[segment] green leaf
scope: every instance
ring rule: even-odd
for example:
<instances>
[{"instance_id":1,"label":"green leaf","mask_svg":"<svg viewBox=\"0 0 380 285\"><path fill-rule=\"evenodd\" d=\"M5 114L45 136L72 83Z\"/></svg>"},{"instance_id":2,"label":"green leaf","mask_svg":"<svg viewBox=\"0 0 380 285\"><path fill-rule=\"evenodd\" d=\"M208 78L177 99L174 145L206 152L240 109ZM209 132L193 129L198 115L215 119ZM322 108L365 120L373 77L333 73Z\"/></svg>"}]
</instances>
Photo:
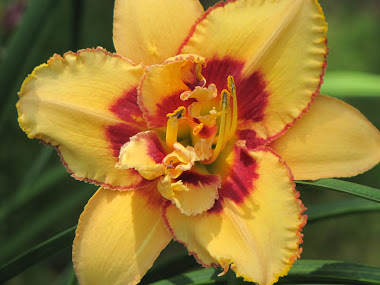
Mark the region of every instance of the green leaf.
<instances>
[{"instance_id":1,"label":"green leaf","mask_svg":"<svg viewBox=\"0 0 380 285\"><path fill-rule=\"evenodd\" d=\"M65 12L70 5L69 1L36 0L29 3L26 10L21 19L20 25L15 31L4 49L4 56L0 66L0 86L1 90L0 95L2 102L0 109L0 133L3 132L10 118L13 124L16 112L15 106L18 98L17 93L20 89L22 83L35 67L46 61L54 53L61 53L70 49L70 43L72 42L67 40L67 27L70 22L70 14ZM13 114L12 118L9 117Z\"/></svg>"},{"instance_id":2,"label":"green leaf","mask_svg":"<svg viewBox=\"0 0 380 285\"><path fill-rule=\"evenodd\" d=\"M47 257L52 255L68 247L72 244L75 234L76 225L75 226L57 235L33 248L21 255L12 260L0 268L0 283L4 282L19 274L26 269Z\"/></svg>"},{"instance_id":3,"label":"green leaf","mask_svg":"<svg viewBox=\"0 0 380 285\"><path fill-rule=\"evenodd\" d=\"M54 148L48 147L44 147L37 156L36 156L29 169L21 180L18 188L14 192L12 196L9 196L7 200L1 201L0 206L0 221L5 218L14 210L19 208L32 199L47 190L53 185L59 183L63 178L68 177L67 171L65 169L62 165L47 169L48 160L54 152Z\"/></svg>"},{"instance_id":4,"label":"green leaf","mask_svg":"<svg viewBox=\"0 0 380 285\"><path fill-rule=\"evenodd\" d=\"M21 249L25 248L29 242L50 227L62 219L66 215L82 205L83 205L92 193L92 191L85 191L88 189L93 189L92 185L86 185L81 187L57 203L52 204L45 208L34 217L33 218L33 223L24 224L19 230L8 238L6 243L0 244L0 262L6 261L17 253L21 252Z\"/></svg>"},{"instance_id":5,"label":"green leaf","mask_svg":"<svg viewBox=\"0 0 380 285\"><path fill-rule=\"evenodd\" d=\"M280 278L278 284L303 284L307 283L311 284L322 283L347 284L353 284L357 285L364 284L380 284L380 268L356 264L347 263L339 261L307 260L299 260L294 265L287 276ZM212 268L195 271L178 275L172 278L165 280L163 280L150 284L155 285L202 284L212 284L216 283L225 284L227 279L227 275L219 277L217 276L220 271ZM240 284L244 283L240 277L236 283Z\"/></svg>"},{"instance_id":6,"label":"green leaf","mask_svg":"<svg viewBox=\"0 0 380 285\"><path fill-rule=\"evenodd\" d=\"M333 217L351 214L372 211L380 211L380 204L376 202L366 200L357 198L353 198L351 199L347 199L336 202L325 203L320 205L313 205L308 208L305 213L308 215L308 223L314 222Z\"/></svg>"},{"instance_id":7,"label":"green leaf","mask_svg":"<svg viewBox=\"0 0 380 285\"><path fill-rule=\"evenodd\" d=\"M298 260L291 269L288 276L280 279L278 284L283 284L316 283L352 284L358 285L361 284L380 284L380 268L379 268L357 264L347 263L341 261L307 260Z\"/></svg>"},{"instance_id":8,"label":"green leaf","mask_svg":"<svg viewBox=\"0 0 380 285\"><path fill-rule=\"evenodd\" d=\"M321 179L316 181L296 181L297 187L302 188L319 188L336 191L356 196L370 200L380 202L380 189L373 188L371 187L358 184L351 182L335 179Z\"/></svg>"},{"instance_id":9,"label":"green leaf","mask_svg":"<svg viewBox=\"0 0 380 285\"><path fill-rule=\"evenodd\" d=\"M3 74L0 78L0 85L3 95L8 94L2 89L9 85L9 84L17 74L20 66L27 57L29 50L28 48L34 41L40 31L47 16L60 1L54 0L35 0L31 2L23 16L22 21L19 27L15 32L7 46L7 53L0 67L0 74Z\"/></svg>"},{"instance_id":10,"label":"green leaf","mask_svg":"<svg viewBox=\"0 0 380 285\"><path fill-rule=\"evenodd\" d=\"M326 73L321 89L321 94L326 94L332 96L345 97L349 96L354 97L380 97L380 75L375 74L371 74L359 72L345 71L330 71Z\"/></svg>"},{"instance_id":11,"label":"green leaf","mask_svg":"<svg viewBox=\"0 0 380 285\"><path fill-rule=\"evenodd\" d=\"M60 1L54 0L35 0L31 2L23 16L21 24L12 37L6 48L7 53L0 65L0 74L3 74L0 78L0 88L2 91L0 97L3 101L5 100L1 97L8 95L11 87L10 81L11 83L16 78L20 68L25 60L28 57L30 45L34 43L35 39L44 25L45 20L49 14Z\"/></svg>"},{"instance_id":12,"label":"green leaf","mask_svg":"<svg viewBox=\"0 0 380 285\"><path fill-rule=\"evenodd\" d=\"M26 189L30 191L24 191L16 192L14 196L9 197L8 200L2 202L0 209L0 220L2 220L10 214L14 210L21 207L29 201L39 195L45 191L49 190L53 185L57 185L63 179L68 176L67 171L61 166L59 166L45 171L40 177L36 178L35 182Z\"/></svg>"},{"instance_id":13,"label":"green leaf","mask_svg":"<svg viewBox=\"0 0 380 285\"><path fill-rule=\"evenodd\" d=\"M68 280L66 285L74 285L78 284L74 269L72 268L70 273L71 273Z\"/></svg>"}]
</instances>

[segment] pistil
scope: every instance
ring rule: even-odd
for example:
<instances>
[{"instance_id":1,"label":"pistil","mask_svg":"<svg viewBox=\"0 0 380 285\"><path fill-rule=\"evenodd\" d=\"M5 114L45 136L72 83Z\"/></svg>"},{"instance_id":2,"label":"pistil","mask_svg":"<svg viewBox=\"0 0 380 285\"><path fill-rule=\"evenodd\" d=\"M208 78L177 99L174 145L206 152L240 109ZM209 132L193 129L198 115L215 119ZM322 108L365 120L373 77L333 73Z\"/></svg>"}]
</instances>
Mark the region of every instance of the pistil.
<instances>
[{"instance_id":1,"label":"pistil","mask_svg":"<svg viewBox=\"0 0 380 285\"><path fill-rule=\"evenodd\" d=\"M179 126L178 125L178 120L182 118L184 115L186 110L184 106L181 106L178 108L172 113L167 114L167 118L168 116L169 118L167 122L166 139L166 143L169 148L173 150L174 150L174 146L172 145L177 142L178 130Z\"/></svg>"}]
</instances>

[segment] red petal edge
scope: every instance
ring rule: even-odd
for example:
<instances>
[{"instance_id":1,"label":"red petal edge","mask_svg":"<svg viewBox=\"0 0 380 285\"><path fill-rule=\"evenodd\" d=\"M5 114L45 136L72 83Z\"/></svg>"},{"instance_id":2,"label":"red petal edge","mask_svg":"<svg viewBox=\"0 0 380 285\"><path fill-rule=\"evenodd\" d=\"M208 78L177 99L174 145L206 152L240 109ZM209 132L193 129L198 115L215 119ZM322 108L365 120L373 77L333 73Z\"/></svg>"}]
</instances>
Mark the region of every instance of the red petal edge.
<instances>
[{"instance_id":1,"label":"red petal edge","mask_svg":"<svg viewBox=\"0 0 380 285\"><path fill-rule=\"evenodd\" d=\"M320 81L318 86L316 90L312 95L311 99L309 103L301 112L298 117L297 117L291 122L286 125L282 131L271 137L267 138L265 145L267 145L276 139L280 137L285 134L285 133L290 127L294 125L296 121L300 119L302 115L308 112L311 105L314 101L315 100L315 96L319 94L323 80L323 78L325 74L328 62L327 61L328 51L329 53L328 42L327 37L325 37L326 52L324 57L324 61L322 65L322 72L320 76Z\"/></svg>"}]
</instances>

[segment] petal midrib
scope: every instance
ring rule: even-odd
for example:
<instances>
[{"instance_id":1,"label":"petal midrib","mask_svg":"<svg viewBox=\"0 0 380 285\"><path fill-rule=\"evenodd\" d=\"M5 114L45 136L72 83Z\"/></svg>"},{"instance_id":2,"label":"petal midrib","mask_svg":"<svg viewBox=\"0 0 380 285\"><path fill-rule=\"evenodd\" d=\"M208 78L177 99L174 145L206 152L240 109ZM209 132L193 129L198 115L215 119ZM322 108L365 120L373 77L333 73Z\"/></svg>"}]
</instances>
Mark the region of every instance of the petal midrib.
<instances>
[{"instance_id":1,"label":"petal midrib","mask_svg":"<svg viewBox=\"0 0 380 285\"><path fill-rule=\"evenodd\" d=\"M86 108L79 107L78 105L70 104L64 101L59 101L47 99L43 99L43 103L49 105L56 106L55 109L62 109L66 111L69 110L75 112L82 113L88 116L91 116L99 118L99 120L113 124L123 123L128 125L138 127L136 128L141 128L141 126L137 124L134 124L130 122L127 122L115 116L113 116L113 113L109 111L101 112L100 113L98 109L93 109L97 111L93 112L92 113L92 109Z\"/></svg>"},{"instance_id":2,"label":"petal midrib","mask_svg":"<svg viewBox=\"0 0 380 285\"><path fill-rule=\"evenodd\" d=\"M266 41L262 44L260 48L252 58L250 61L247 61L242 71L242 74L245 75L248 70L257 70L258 68L257 67L262 59L273 44L279 37L282 33L288 26L291 22L291 21L298 13L302 5L302 1L298 1L298 5L295 4L290 6L293 8L287 15L283 20L279 26L278 25L279 28L274 30L272 34L268 36ZM252 31L253 34L256 31ZM247 72L249 74L252 72Z\"/></svg>"},{"instance_id":3,"label":"petal midrib","mask_svg":"<svg viewBox=\"0 0 380 285\"><path fill-rule=\"evenodd\" d=\"M136 261L137 259L137 258L150 243L151 243L157 228L161 223L161 219L157 219L156 223L154 225L149 233L145 238L141 245L139 247L136 252ZM127 275L130 273L137 264L135 263L130 267L129 267L127 271L124 273Z\"/></svg>"},{"instance_id":4,"label":"petal midrib","mask_svg":"<svg viewBox=\"0 0 380 285\"><path fill-rule=\"evenodd\" d=\"M252 256L256 256L260 257L258 258L260 265L260 269L264 276L267 276L267 271L265 266L264 265L262 256L256 245L252 242L252 236L249 232L249 229L241 221L237 216L233 209L236 208L233 203L229 200L228 199L224 199L223 203L225 203L224 210L224 212L226 215L232 222L236 229L240 234L239 236L243 239L248 246L252 253Z\"/></svg>"}]
</instances>

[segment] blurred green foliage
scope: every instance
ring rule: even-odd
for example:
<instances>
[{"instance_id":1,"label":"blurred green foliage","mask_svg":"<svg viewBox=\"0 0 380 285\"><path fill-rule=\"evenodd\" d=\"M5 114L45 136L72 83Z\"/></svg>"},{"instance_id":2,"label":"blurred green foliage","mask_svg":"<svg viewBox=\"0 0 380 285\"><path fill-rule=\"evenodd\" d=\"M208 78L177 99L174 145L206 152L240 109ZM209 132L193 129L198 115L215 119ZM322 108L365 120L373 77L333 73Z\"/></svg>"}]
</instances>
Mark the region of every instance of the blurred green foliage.
<instances>
[{"instance_id":1,"label":"blurred green foliage","mask_svg":"<svg viewBox=\"0 0 380 285\"><path fill-rule=\"evenodd\" d=\"M18 91L24 78L38 65L46 61L55 53L62 54L69 50L101 46L113 52L112 32L113 0L35 0L31 1L3 0L0 4L0 15L3 20L8 7L13 3L23 2L27 5L19 26L6 27L2 20L0 28L0 88L0 130L2 139L0 145L0 265L4 263L15 256L76 224L78 218L88 199L97 190L95 186L76 181L67 174L54 150L35 141L30 141L18 126L15 106ZM374 90L380 86L378 80L380 73L380 1L376 0L320 0L329 24L329 62L325 82L334 85L334 78L329 79L329 72L350 71L373 74L374 78L368 85L374 86L370 94L377 94ZM322 221L311 224L305 228L304 249L303 258L340 260L376 266L380 266L380 249L378 242L380 233L379 212L372 212ZM71 253L68 248L43 262L33 267L6 283L10 285L27 284L74 284L71 261ZM364 113L375 126L380 127L379 107L380 103L380 93L370 98L356 96L360 89L351 88L344 95L341 87L329 95L336 96L351 95L343 99ZM302 190L301 197L306 206L347 199L347 195L321 190ZM380 184L379 165L371 171L349 180L366 185L379 188ZM166 257L183 250L179 244L173 244L161 254ZM18 52L12 61L14 65L7 65L15 48ZM218 1L201 1L206 8ZM30 37L26 43L19 44L20 37ZM31 10L36 10L39 14L38 18L33 18Z\"/></svg>"}]
</instances>

